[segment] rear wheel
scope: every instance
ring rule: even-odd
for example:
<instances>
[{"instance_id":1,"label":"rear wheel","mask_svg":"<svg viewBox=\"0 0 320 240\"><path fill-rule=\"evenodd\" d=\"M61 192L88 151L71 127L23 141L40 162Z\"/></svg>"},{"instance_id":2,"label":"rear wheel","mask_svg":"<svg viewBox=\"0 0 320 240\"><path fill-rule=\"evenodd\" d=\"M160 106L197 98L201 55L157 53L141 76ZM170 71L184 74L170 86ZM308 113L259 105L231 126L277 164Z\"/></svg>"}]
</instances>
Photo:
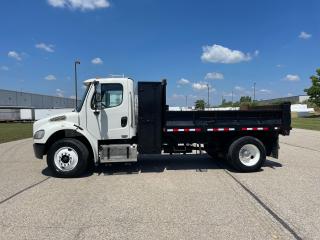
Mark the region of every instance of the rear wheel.
<instances>
[{"instance_id":1,"label":"rear wheel","mask_svg":"<svg viewBox=\"0 0 320 240\"><path fill-rule=\"evenodd\" d=\"M53 144L50 148L47 155L47 163L49 168L53 171L56 176L63 177L75 177L79 176L84 173L87 168L89 155L89 152L85 145L80 141L76 139L70 139L66 138L58 141Z\"/></svg>"},{"instance_id":2,"label":"rear wheel","mask_svg":"<svg viewBox=\"0 0 320 240\"><path fill-rule=\"evenodd\" d=\"M259 170L265 161L266 159L266 151L264 146L262 142L258 139L250 136L245 136L247 137L242 137L236 140L230 145L227 158L229 163L236 169L242 172L251 172Z\"/></svg>"}]
</instances>

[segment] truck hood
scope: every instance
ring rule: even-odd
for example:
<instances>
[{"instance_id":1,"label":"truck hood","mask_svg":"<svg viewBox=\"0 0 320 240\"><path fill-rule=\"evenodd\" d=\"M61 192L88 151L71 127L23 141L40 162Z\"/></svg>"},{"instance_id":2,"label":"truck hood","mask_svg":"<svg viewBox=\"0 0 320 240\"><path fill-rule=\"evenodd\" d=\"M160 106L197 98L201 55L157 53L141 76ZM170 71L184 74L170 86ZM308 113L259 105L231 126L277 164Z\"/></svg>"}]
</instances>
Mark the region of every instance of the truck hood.
<instances>
[{"instance_id":1,"label":"truck hood","mask_svg":"<svg viewBox=\"0 0 320 240\"><path fill-rule=\"evenodd\" d=\"M42 129L43 126L50 123L55 124L59 122L70 122L78 125L78 117L79 113L77 112L65 112L67 113L58 114L48 117L41 119L33 123L33 134L37 131Z\"/></svg>"}]
</instances>

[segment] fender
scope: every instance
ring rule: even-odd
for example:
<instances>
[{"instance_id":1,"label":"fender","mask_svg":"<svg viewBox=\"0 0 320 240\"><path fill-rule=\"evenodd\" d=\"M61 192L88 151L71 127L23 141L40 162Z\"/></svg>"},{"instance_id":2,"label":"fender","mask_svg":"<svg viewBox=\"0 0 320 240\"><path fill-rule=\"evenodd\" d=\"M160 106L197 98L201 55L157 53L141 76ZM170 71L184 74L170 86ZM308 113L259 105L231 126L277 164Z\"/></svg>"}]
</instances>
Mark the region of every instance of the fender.
<instances>
[{"instance_id":1,"label":"fender","mask_svg":"<svg viewBox=\"0 0 320 240\"><path fill-rule=\"evenodd\" d=\"M90 143L92 152L93 152L94 162L98 163L99 159L98 156L98 152L95 150L98 149L98 141L92 137L88 131L80 126L79 126L72 122L64 121L59 121L55 122L49 121L47 123L43 124L41 124L41 128L37 129L38 130L45 129L45 133L43 138L41 139L34 139L34 143L42 144L46 144L51 137L56 133L60 131L68 131L75 132L82 136Z\"/></svg>"}]
</instances>

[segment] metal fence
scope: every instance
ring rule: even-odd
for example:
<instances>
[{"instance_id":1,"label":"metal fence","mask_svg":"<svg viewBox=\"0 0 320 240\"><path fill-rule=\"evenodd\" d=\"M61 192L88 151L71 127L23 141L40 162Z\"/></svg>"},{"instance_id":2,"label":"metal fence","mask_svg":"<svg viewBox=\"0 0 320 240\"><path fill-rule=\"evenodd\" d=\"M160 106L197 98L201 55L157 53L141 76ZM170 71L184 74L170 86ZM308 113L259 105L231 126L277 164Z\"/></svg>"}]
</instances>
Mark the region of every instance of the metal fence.
<instances>
[{"instance_id":1,"label":"metal fence","mask_svg":"<svg viewBox=\"0 0 320 240\"><path fill-rule=\"evenodd\" d=\"M27 108L48 109L71 108L75 108L75 99L60 97L43 95L30 93L6 90L0 90L0 107L8 107Z\"/></svg>"}]
</instances>

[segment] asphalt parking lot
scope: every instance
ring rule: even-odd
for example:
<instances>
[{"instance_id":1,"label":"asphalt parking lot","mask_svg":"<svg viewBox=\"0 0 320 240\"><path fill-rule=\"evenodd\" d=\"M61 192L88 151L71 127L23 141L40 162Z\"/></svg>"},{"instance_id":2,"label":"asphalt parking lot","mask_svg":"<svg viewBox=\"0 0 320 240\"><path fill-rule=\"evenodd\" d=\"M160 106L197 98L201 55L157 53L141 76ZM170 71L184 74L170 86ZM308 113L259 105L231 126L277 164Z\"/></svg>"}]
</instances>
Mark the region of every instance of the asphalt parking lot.
<instances>
[{"instance_id":1,"label":"asphalt parking lot","mask_svg":"<svg viewBox=\"0 0 320 240\"><path fill-rule=\"evenodd\" d=\"M0 239L296 239L320 239L320 132L294 129L290 137L281 137L280 160L269 158L261 172L247 174L234 172L221 161L211 159L205 154L198 156L168 156L145 158L138 164L130 165L117 164L107 167L101 167L94 172L78 179L61 179L52 177L45 162L34 158L32 150L32 139L21 140L0 145Z\"/></svg>"}]
</instances>

